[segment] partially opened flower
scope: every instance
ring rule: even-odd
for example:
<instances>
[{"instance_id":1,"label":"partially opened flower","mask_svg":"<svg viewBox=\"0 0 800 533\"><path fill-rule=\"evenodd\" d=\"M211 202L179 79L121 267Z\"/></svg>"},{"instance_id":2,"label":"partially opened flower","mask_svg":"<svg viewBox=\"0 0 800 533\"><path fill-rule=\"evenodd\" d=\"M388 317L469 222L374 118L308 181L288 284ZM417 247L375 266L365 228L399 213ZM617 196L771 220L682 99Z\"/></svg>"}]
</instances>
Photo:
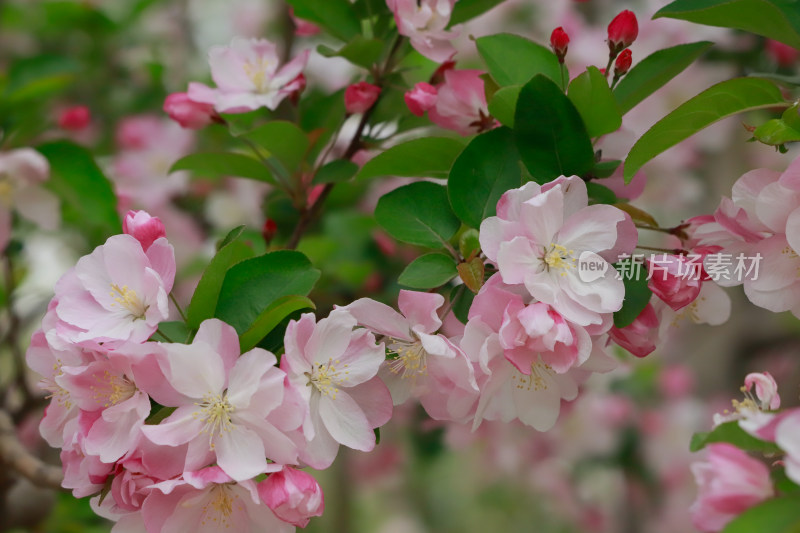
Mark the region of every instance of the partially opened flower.
<instances>
[{"instance_id":1,"label":"partially opened flower","mask_svg":"<svg viewBox=\"0 0 800 533\"><path fill-rule=\"evenodd\" d=\"M335 309L328 317L316 322L313 313L304 314L298 321L291 321L285 333L285 352L281 360L281 368L286 371L290 384L304 399L308 409L304 429L308 444L301 452L301 459L314 468L321 469L330 465L336 456L340 444L362 451L371 451L376 444L373 429L387 423L392 411L392 399L386 387L376 375L385 357L385 347L376 344L374 335L365 329L354 330L357 320L345 309Z\"/></svg>"},{"instance_id":2,"label":"partially opened flower","mask_svg":"<svg viewBox=\"0 0 800 533\"><path fill-rule=\"evenodd\" d=\"M258 492L263 502L281 519L298 527L305 527L313 516L321 516L324 509L324 498L321 488L313 476L304 471L285 466L281 471L270 474L265 481L258 483Z\"/></svg>"},{"instance_id":3,"label":"partially opened flower","mask_svg":"<svg viewBox=\"0 0 800 533\"><path fill-rule=\"evenodd\" d=\"M484 89L484 80L480 77L484 72L477 70L461 70L449 69L444 72L444 83L437 86L433 107L428 108L429 119L439 126L456 132L464 136L470 136L496 127L498 123L489 112Z\"/></svg>"},{"instance_id":4,"label":"partially opened flower","mask_svg":"<svg viewBox=\"0 0 800 533\"><path fill-rule=\"evenodd\" d=\"M451 58L457 52L450 41L459 35L456 31L447 30L456 0L387 0L387 4L393 13L399 34L408 37L413 47L422 55L436 62L441 63Z\"/></svg>"}]
</instances>

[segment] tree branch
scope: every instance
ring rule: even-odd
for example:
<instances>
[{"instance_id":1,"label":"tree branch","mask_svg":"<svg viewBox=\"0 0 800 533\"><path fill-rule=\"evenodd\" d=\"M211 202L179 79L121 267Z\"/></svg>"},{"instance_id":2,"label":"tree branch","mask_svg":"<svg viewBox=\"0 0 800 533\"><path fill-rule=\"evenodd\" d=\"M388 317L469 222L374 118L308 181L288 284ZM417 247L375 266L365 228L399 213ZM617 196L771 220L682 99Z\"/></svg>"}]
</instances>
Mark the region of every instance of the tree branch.
<instances>
[{"instance_id":1,"label":"tree branch","mask_svg":"<svg viewBox=\"0 0 800 533\"><path fill-rule=\"evenodd\" d=\"M45 463L25 449L18 439L11 417L6 411L0 409L0 461L18 474L26 478L35 485L45 488L61 489L63 477L61 468Z\"/></svg>"}]
</instances>

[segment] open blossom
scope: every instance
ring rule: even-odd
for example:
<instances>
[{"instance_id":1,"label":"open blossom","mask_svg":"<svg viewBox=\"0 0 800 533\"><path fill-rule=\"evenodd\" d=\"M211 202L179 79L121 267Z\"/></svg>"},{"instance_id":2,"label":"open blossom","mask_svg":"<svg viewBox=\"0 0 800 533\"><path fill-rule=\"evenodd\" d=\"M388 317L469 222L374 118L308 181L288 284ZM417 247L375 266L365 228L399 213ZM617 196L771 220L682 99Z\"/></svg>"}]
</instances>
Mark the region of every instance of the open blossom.
<instances>
[{"instance_id":1,"label":"open blossom","mask_svg":"<svg viewBox=\"0 0 800 533\"><path fill-rule=\"evenodd\" d=\"M786 454L784 458L785 471L787 476L796 483L800 484L800 410L796 409L788 410L778 421L775 428L774 441Z\"/></svg>"},{"instance_id":2,"label":"open blossom","mask_svg":"<svg viewBox=\"0 0 800 533\"><path fill-rule=\"evenodd\" d=\"M779 408L781 401L774 378L767 372L749 374L745 377L744 384L740 389L744 396L744 400L732 399L732 410L726 410L721 413L715 413L713 418L714 426L731 421L738 421L739 426L749 433L763 440L774 441L775 425L780 421L775 414L770 412Z\"/></svg>"},{"instance_id":3,"label":"open blossom","mask_svg":"<svg viewBox=\"0 0 800 533\"><path fill-rule=\"evenodd\" d=\"M458 32L447 30L456 0L387 0L387 4L393 13L399 34L408 37L413 47L422 55L438 63L448 60L455 54L455 50L450 41L458 36Z\"/></svg>"},{"instance_id":4,"label":"open blossom","mask_svg":"<svg viewBox=\"0 0 800 533\"><path fill-rule=\"evenodd\" d=\"M176 269L173 248L163 237L156 240L145 253L140 242L130 235L116 235L109 238L104 245L97 247L91 254L80 259L77 265L60 279L55 289L57 302L55 313L58 319L57 330L60 336L71 342L144 342L154 333L160 322L169 318L168 295L172 288Z\"/></svg>"},{"instance_id":5,"label":"open blossom","mask_svg":"<svg viewBox=\"0 0 800 533\"><path fill-rule=\"evenodd\" d=\"M419 397L428 414L435 419L461 419L467 415L477 397L478 389L471 363L463 352L445 336L436 333L443 325L436 312L444 303L444 297L440 294L401 290L398 300L399 313L385 304L366 298L359 299L345 307L362 326L377 334L387 337L388 350L392 355L382 366L379 374L390 390L394 404L399 405L411 397Z\"/></svg>"},{"instance_id":6,"label":"open blossom","mask_svg":"<svg viewBox=\"0 0 800 533\"><path fill-rule=\"evenodd\" d=\"M710 533L721 531L727 523L747 509L773 496L774 492L768 468L761 462L748 456L745 452L728 443L716 443L708 446L709 454L708 461L694 463L691 468L697 482L699 493L697 499L690 509L693 524L701 531Z\"/></svg>"},{"instance_id":7,"label":"open blossom","mask_svg":"<svg viewBox=\"0 0 800 533\"><path fill-rule=\"evenodd\" d=\"M232 327L216 319L209 319L202 323L191 345L163 344L164 355L162 368L169 384L178 393L171 402L162 400L164 405L178 407L173 413L158 425L147 425L143 430L146 437L157 444L171 446L189 444L186 462L186 470L201 468L214 461L230 477L237 480L245 480L270 470L266 457L283 464L297 462L297 447L269 417L284 403L284 372L277 368L275 355L258 347L240 356L238 336ZM284 429L292 430L299 426L301 418L297 416L295 425Z\"/></svg>"},{"instance_id":8,"label":"open blossom","mask_svg":"<svg viewBox=\"0 0 800 533\"><path fill-rule=\"evenodd\" d=\"M307 407L304 433L309 442L301 454L301 459L312 467L319 469L328 467L334 460L340 444L362 451L371 451L376 444L373 429L386 423L391 416L392 402L388 389L376 376L385 358L385 346L376 344L374 335L366 329L354 329L357 320L345 309L335 309L328 317L316 322L313 313L304 314L299 320L290 322L284 338L285 352L280 363L291 385L302 397Z\"/></svg>"},{"instance_id":9,"label":"open blossom","mask_svg":"<svg viewBox=\"0 0 800 533\"><path fill-rule=\"evenodd\" d=\"M562 177L543 186L531 182L518 189L509 190L498 201L497 216L487 218L480 226L480 245L488 258L497 265L504 282L511 285L524 284L532 297L551 306L566 319L579 325L601 324L604 320L603 315L615 312L621 308L624 295L624 283L613 275L614 270L610 263L616 262L621 254L632 252L636 244L636 230L629 216L615 207L607 205L588 205L586 184L578 176ZM591 281L583 281L579 275L578 260L589 256L597 265L601 276Z\"/></svg>"},{"instance_id":10,"label":"open blossom","mask_svg":"<svg viewBox=\"0 0 800 533\"><path fill-rule=\"evenodd\" d=\"M285 466L283 469L270 475L263 481L258 484L258 492L262 500L278 517L287 522L301 528L306 527L312 516L322 516L324 509L324 498L321 488L313 476L304 471Z\"/></svg>"},{"instance_id":11,"label":"open blossom","mask_svg":"<svg viewBox=\"0 0 800 533\"><path fill-rule=\"evenodd\" d=\"M241 113L264 107L274 111L284 98L297 88L293 83L303 71L308 59L309 52L305 51L281 67L276 45L266 39L254 39L234 38L229 46L213 46L208 53L212 77L218 88L213 89L203 84L194 82L189 84L188 97L195 102L213 105L216 111L222 113Z\"/></svg>"},{"instance_id":12,"label":"open blossom","mask_svg":"<svg viewBox=\"0 0 800 533\"><path fill-rule=\"evenodd\" d=\"M464 136L473 135L493 128L498 124L489 112L484 89L484 82L480 77L483 72L478 70L459 70L449 69L444 72L444 82L436 87L437 93L434 106L428 109L428 115L431 121L443 128L454 131Z\"/></svg>"},{"instance_id":13,"label":"open blossom","mask_svg":"<svg viewBox=\"0 0 800 533\"><path fill-rule=\"evenodd\" d=\"M44 229L52 230L57 228L59 220L59 200L54 194L42 187L42 183L49 179L50 169L48 161L38 152L30 148L21 148L0 153L0 250L5 249L10 239L12 222L12 210L25 219L36 224Z\"/></svg>"}]
</instances>

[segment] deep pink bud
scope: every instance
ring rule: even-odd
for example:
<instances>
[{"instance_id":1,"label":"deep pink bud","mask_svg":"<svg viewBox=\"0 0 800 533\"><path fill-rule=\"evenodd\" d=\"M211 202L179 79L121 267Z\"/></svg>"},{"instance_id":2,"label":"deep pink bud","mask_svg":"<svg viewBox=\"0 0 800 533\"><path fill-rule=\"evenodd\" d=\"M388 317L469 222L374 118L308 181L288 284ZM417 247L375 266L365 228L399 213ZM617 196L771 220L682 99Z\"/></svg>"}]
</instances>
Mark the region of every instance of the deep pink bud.
<instances>
[{"instance_id":1,"label":"deep pink bud","mask_svg":"<svg viewBox=\"0 0 800 533\"><path fill-rule=\"evenodd\" d=\"M131 209L125 216L123 220L123 232L136 238L141 244L144 251L146 252L153 242L159 238L166 236L164 225L158 217L153 217L143 210L136 211Z\"/></svg>"},{"instance_id":2,"label":"deep pink bud","mask_svg":"<svg viewBox=\"0 0 800 533\"><path fill-rule=\"evenodd\" d=\"M621 50L630 46L636 39L638 35L638 23L635 14L629 10L624 10L614 18L608 27L608 37L609 47L612 51L617 53Z\"/></svg>"},{"instance_id":3,"label":"deep pink bud","mask_svg":"<svg viewBox=\"0 0 800 533\"><path fill-rule=\"evenodd\" d=\"M784 67L792 67L800 58L800 50L797 49L783 43L769 39L766 40L766 49L768 53L779 66Z\"/></svg>"},{"instance_id":4,"label":"deep pink bud","mask_svg":"<svg viewBox=\"0 0 800 533\"><path fill-rule=\"evenodd\" d=\"M663 254L659 255L652 255L647 261L650 278L647 285L655 295L673 309L677 311L692 303L698 296L702 287L702 263L695 263L686 260L686 256L680 255Z\"/></svg>"},{"instance_id":5,"label":"deep pink bud","mask_svg":"<svg viewBox=\"0 0 800 533\"><path fill-rule=\"evenodd\" d=\"M290 101L295 105L298 104L300 96L306 88L307 82L306 78L302 72L291 81L281 90L288 92Z\"/></svg>"},{"instance_id":6,"label":"deep pink bud","mask_svg":"<svg viewBox=\"0 0 800 533\"><path fill-rule=\"evenodd\" d=\"M272 219L268 218L265 222L262 228L262 236L266 244L269 245L276 235L277 233L277 226L276 222Z\"/></svg>"},{"instance_id":7,"label":"deep pink bud","mask_svg":"<svg viewBox=\"0 0 800 533\"><path fill-rule=\"evenodd\" d=\"M267 479L258 484L258 492L262 500L274 513L280 519L301 528L305 527L313 516L322 516L324 509L324 498L321 488L313 476L303 471L285 467L280 471L269 475Z\"/></svg>"},{"instance_id":8,"label":"deep pink bud","mask_svg":"<svg viewBox=\"0 0 800 533\"><path fill-rule=\"evenodd\" d=\"M172 93L166 98L162 109L168 114L170 118L178 123L182 128L191 129L201 129L212 123L216 114L214 110L213 105L205 103L199 103L190 99L187 93Z\"/></svg>"},{"instance_id":9,"label":"deep pink bud","mask_svg":"<svg viewBox=\"0 0 800 533\"><path fill-rule=\"evenodd\" d=\"M58 124L61 129L73 131L78 131L85 128L90 124L91 116L89 109L85 106L75 106L66 109L61 112L58 118Z\"/></svg>"},{"instance_id":10,"label":"deep pink bud","mask_svg":"<svg viewBox=\"0 0 800 533\"><path fill-rule=\"evenodd\" d=\"M429 84L424 82L418 82L412 90L406 92L404 96L406 104L411 112L417 116L423 116L425 112L435 106L438 96L438 92L436 88Z\"/></svg>"},{"instance_id":11,"label":"deep pink bud","mask_svg":"<svg viewBox=\"0 0 800 533\"><path fill-rule=\"evenodd\" d=\"M560 63L564 63L564 57L566 56L570 40L568 34L564 31L563 27L558 27L551 33L550 42L551 47L558 58Z\"/></svg>"},{"instance_id":12,"label":"deep pink bud","mask_svg":"<svg viewBox=\"0 0 800 533\"><path fill-rule=\"evenodd\" d=\"M360 113L364 113L373 106L381 92L381 88L375 85L363 81L351 85L346 89L344 97L345 101L346 111L351 114Z\"/></svg>"},{"instance_id":13,"label":"deep pink bud","mask_svg":"<svg viewBox=\"0 0 800 533\"><path fill-rule=\"evenodd\" d=\"M609 337L615 342L637 357L644 357L652 352L656 349L656 343L658 339L659 321L654 309L649 302L644 309L631 324L623 328L612 327L609 332Z\"/></svg>"},{"instance_id":14,"label":"deep pink bud","mask_svg":"<svg viewBox=\"0 0 800 533\"><path fill-rule=\"evenodd\" d=\"M615 63L614 72L615 77L620 77L626 74L630 69L632 62L632 53L629 49L625 49L620 53L616 59Z\"/></svg>"}]
</instances>

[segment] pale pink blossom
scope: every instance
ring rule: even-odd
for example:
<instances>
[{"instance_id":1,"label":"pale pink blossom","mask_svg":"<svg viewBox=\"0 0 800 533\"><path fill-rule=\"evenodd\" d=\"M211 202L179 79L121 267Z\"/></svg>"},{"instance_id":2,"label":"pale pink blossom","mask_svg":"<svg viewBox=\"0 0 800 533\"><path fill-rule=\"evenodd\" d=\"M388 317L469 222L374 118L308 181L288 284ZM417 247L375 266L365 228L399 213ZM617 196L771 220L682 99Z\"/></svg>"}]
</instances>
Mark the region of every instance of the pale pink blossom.
<instances>
[{"instance_id":1,"label":"pale pink blossom","mask_svg":"<svg viewBox=\"0 0 800 533\"><path fill-rule=\"evenodd\" d=\"M408 37L413 47L422 55L438 63L448 60L456 53L451 41L459 35L457 31L447 30L456 0L387 0L387 4L393 13L399 34Z\"/></svg>"},{"instance_id":2,"label":"pale pink blossom","mask_svg":"<svg viewBox=\"0 0 800 533\"><path fill-rule=\"evenodd\" d=\"M390 358L383 363L379 375L389 388L395 405L403 404L410 397L420 398L422 405L433 419L459 420L466 416L477 398L478 388L471 363L461 349L442 334L435 334L443 325L437 313L444 303L444 297L440 294L401 290L398 300L399 313L389 306L367 298L359 299L345 307L360 325L379 335L385 336Z\"/></svg>"},{"instance_id":3,"label":"pale pink blossom","mask_svg":"<svg viewBox=\"0 0 800 533\"><path fill-rule=\"evenodd\" d=\"M602 323L605 315L620 310L624 296L624 287L621 279L616 279L611 263L616 262L622 254L630 254L636 245L637 232L629 216L615 207L607 205L588 205L586 185L578 176L560 178L544 186L531 182L505 193L498 202L497 215L484 220L480 229L481 246L488 259L498 266L503 281L508 284L524 284L529 293L537 300L550 305L567 320L583 326ZM600 267L601 277L585 282L579 275L579 258L582 262L587 256Z\"/></svg>"},{"instance_id":4,"label":"pale pink blossom","mask_svg":"<svg viewBox=\"0 0 800 533\"><path fill-rule=\"evenodd\" d=\"M261 502L255 481L249 480L236 482L219 467L210 467L194 472L185 472L180 479L164 481L153 486L150 494L142 505L142 518L147 533L217 533L221 531L233 531L244 533L254 533L266 531L278 533L291 533L296 530L293 526L277 518L271 509Z\"/></svg>"},{"instance_id":5,"label":"pale pink blossom","mask_svg":"<svg viewBox=\"0 0 800 533\"><path fill-rule=\"evenodd\" d=\"M60 454L64 476L62 487L72 490L73 495L77 498L88 496L101 490L105 484L108 477L113 471L113 465L102 461L98 456L87 454L83 446L84 437L86 432L101 414L97 411L81 411L78 416L69 421L66 433L71 435L70 439L65 441Z\"/></svg>"},{"instance_id":6,"label":"pale pink blossom","mask_svg":"<svg viewBox=\"0 0 800 533\"><path fill-rule=\"evenodd\" d=\"M436 87L437 93L434 106L428 109L428 115L431 121L440 127L454 131L464 136L470 136L496 127L498 123L489 113L484 87L484 82L480 77L484 72L477 70L459 70L449 69L444 72L444 82Z\"/></svg>"},{"instance_id":7,"label":"pale pink blossom","mask_svg":"<svg viewBox=\"0 0 800 533\"><path fill-rule=\"evenodd\" d=\"M412 113L417 116L423 116L425 112L435 107L438 97L438 93L437 89L428 83L424 82L419 82L413 88L404 94L404 99L407 106Z\"/></svg>"},{"instance_id":8,"label":"pale pink blossom","mask_svg":"<svg viewBox=\"0 0 800 533\"><path fill-rule=\"evenodd\" d=\"M783 460L784 462L786 475L794 482L800 484L800 410L793 409L786 412L777 423L774 432L774 441L786 454Z\"/></svg>"},{"instance_id":9,"label":"pale pink blossom","mask_svg":"<svg viewBox=\"0 0 800 533\"><path fill-rule=\"evenodd\" d=\"M263 481L258 484L258 492L262 501L282 520L298 527L305 528L312 516L322 516L324 509L324 497L321 488L314 477L304 471L285 466L283 469L270 475Z\"/></svg>"},{"instance_id":10,"label":"pale pink blossom","mask_svg":"<svg viewBox=\"0 0 800 533\"><path fill-rule=\"evenodd\" d=\"M698 485L698 496L690 511L694 526L704 532L719 532L734 518L746 510L773 496L774 492L768 468L761 462L748 456L745 452L728 443L716 443L708 446L708 461L692 463L691 468Z\"/></svg>"},{"instance_id":11,"label":"pale pink blossom","mask_svg":"<svg viewBox=\"0 0 800 533\"><path fill-rule=\"evenodd\" d=\"M189 445L185 466L187 470L202 468L214 460L226 474L237 480L247 479L270 470L266 457L283 464L296 462L297 446L269 417L284 401L284 372L277 368L275 355L258 347L240 356L238 336L232 327L216 319L209 319L202 323L191 345L163 344L162 368L169 383L180 396L176 401L163 403L178 408L159 425L147 425L142 430L147 438L157 444L169 446ZM302 421L298 415L295 427Z\"/></svg>"},{"instance_id":12,"label":"pale pink blossom","mask_svg":"<svg viewBox=\"0 0 800 533\"><path fill-rule=\"evenodd\" d=\"M201 129L213 123L217 116L212 105L207 103L202 103L196 102L190 99L187 93L171 93L166 98L163 105L163 109L169 116L173 120L179 124L182 128L191 129Z\"/></svg>"},{"instance_id":13,"label":"pale pink blossom","mask_svg":"<svg viewBox=\"0 0 800 533\"><path fill-rule=\"evenodd\" d=\"M12 211L29 221L46 230L57 229L60 218L58 198L41 185L49 179L50 167L47 159L38 152L30 148L21 148L0 153L0 250L5 249L11 237L12 219Z\"/></svg>"},{"instance_id":14,"label":"pale pink blossom","mask_svg":"<svg viewBox=\"0 0 800 533\"><path fill-rule=\"evenodd\" d=\"M293 83L302 72L308 59L309 51L305 51L281 67L277 47L271 42L264 39L254 39L234 38L229 46L213 46L209 52L209 61L212 77L218 88L213 89L203 84L194 82L189 84L188 95L191 100L198 103L212 104L218 113L241 113L264 107L274 111L284 98L297 88Z\"/></svg>"},{"instance_id":15,"label":"pale pink blossom","mask_svg":"<svg viewBox=\"0 0 800 533\"><path fill-rule=\"evenodd\" d=\"M163 223L158 217L154 217L143 211L130 210L123 219L123 233L130 235L137 239L140 243L145 253L153 243L158 239L162 237L166 237L166 231Z\"/></svg>"},{"instance_id":16,"label":"pale pink blossom","mask_svg":"<svg viewBox=\"0 0 800 533\"><path fill-rule=\"evenodd\" d=\"M340 444L362 451L371 451L376 444L373 429L387 423L392 411L392 399L386 387L376 375L386 356L384 346L376 344L374 335L366 329L354 329L358 321L346 310L335 309L328 317L316 322L313 314L304 314L299 320L290 322L284 338L285 351L280 363L291 385L302 396L308 412L303 427L308 443L300 456L303 461L317 469L326 468L333 462Z\"/></svg>"},{"instance_id":17,"label":"pale pink blossom","mask_svg":"<svg viewBox=\"0 0 800 533\"><path fill-rule=\"evenodd\" d=\"M732 410L725 410L721 413L715 413L713 417L714 426L727 422L736 421L741 428L752 435L763 440L773 441L776 426L780 421L780 415L770 412L780 408L780 398L774 378L767 372L761 373L750 373L745 377L744 384L740 389L744 396L743 400L731 400Z\"/></svg>"}]
</instances>

